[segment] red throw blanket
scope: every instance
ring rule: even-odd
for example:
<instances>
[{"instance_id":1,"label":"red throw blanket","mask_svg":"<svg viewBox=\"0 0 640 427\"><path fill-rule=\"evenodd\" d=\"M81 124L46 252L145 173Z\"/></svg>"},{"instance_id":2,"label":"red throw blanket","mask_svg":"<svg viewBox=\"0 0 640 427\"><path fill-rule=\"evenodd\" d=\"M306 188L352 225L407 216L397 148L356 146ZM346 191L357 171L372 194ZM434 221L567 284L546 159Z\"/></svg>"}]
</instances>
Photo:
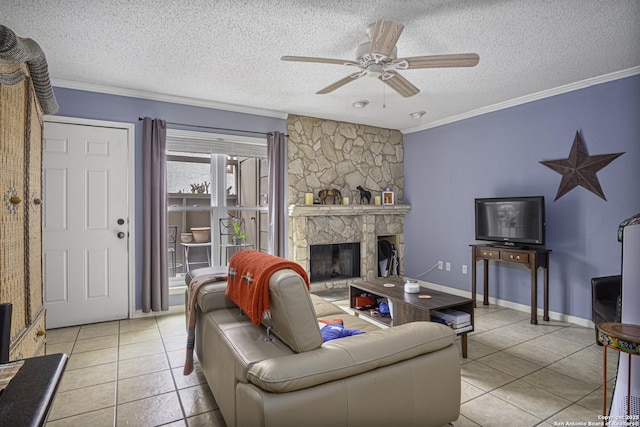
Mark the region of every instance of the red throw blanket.
<instances>
[{"instance_id":1,"label":"red throw blanket","mask_svg":"<svg viewBox=\"0 0 640 427\"><path fill-rule=\"evenodd\" d=\"M229 263L228 278L228 285L226 291L227 297L240 307L256 326L260 324L263 314L269 312L269 291L268 286L271 275L275 272L282 269L292 269L302 277L309 289L309 280L305 269L297 263L254 250L242 250L232 256Z\"/></svg>"}]
</instances>

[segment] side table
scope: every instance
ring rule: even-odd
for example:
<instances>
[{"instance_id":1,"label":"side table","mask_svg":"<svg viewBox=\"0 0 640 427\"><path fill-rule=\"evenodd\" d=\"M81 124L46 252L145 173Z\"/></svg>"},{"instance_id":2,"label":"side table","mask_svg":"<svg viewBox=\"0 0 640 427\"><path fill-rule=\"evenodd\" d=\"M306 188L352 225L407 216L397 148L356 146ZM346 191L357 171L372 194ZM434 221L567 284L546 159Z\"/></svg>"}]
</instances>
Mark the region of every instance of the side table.
<instances>
[{"instance_id":1,"label":"side table","mask_svg":"<svg viewBox=\"0 0 640 427\"><path fill-rule=\"evenodd\" d=\"M606 416L606 396L607 374L607 348L611 348L620 352L624 352L628 354L629 362L628 391L627 395L628 399L627 404L627 416L630 416L631 404L631 355L640 355L640 325L607 322L598 325L598 339L603 345L603 359L604 369L603 376L604 380L603 395L603 416Z\"/></svg>"},{"instance_id":2,"label":"side table","mask_svg":"<svg viewBox=\"0 0 640 427\"><path fill-rule=\"evenodd\" d=\"M211 268L211 255L210 251L212 243L211 242L195 243L186 243L182 242L181 244L184 248L185 266L186 273L190 272L190 265L199 264L206 264ZM189 248L199 248L201 247L206 248L207 257L207 261L205 262L198 261L194 262L189 262Z\"/></svg>"}]
</instances>

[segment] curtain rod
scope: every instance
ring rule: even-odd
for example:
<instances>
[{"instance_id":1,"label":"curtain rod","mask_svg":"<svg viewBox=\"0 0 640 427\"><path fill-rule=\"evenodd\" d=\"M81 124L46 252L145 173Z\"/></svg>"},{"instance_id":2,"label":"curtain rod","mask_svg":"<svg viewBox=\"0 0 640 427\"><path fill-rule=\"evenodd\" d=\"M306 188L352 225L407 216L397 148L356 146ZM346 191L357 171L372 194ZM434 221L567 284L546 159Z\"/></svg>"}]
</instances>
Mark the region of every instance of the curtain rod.
<instances>
[{"instance_id":1,"label":"curtain rod","mask_svg":"<svg viewBox=\"0 0 640 427\"><path fill-rule=\"evenodd\" d=\"M205 129L218 130L234 132L239 132L253 134L268 136L272 134L272 132L260 132L256 131L244 130L226 128L210 127L211 126L198 125L179 123L166 121L165 123L168 125L175 125L180 126L200 128ZM145 118L139 117L138 120L141 121ZM290 136L286 134L283 136L287 137Z\"/></svg>"}]
</instances>

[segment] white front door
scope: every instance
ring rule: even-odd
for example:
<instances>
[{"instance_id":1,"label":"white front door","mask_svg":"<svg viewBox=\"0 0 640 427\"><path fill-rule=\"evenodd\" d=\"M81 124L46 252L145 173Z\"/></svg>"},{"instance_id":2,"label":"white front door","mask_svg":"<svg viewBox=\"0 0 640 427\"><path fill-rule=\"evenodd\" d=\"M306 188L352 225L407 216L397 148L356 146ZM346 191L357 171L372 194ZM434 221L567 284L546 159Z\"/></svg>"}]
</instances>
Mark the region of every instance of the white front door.
<instances>
[{"instance_id":1,"label":"white front door","mask_svg":"<svg viewBox=\"0 0 640 427\"><path fill-rule=\"evenodd\" d=\"M129 314L129 150L128 130L120 128L49 122L44 123L43 146L43 258L44 300L47 311L47 329L127 318Z\"/></svg>"}]
</instances>

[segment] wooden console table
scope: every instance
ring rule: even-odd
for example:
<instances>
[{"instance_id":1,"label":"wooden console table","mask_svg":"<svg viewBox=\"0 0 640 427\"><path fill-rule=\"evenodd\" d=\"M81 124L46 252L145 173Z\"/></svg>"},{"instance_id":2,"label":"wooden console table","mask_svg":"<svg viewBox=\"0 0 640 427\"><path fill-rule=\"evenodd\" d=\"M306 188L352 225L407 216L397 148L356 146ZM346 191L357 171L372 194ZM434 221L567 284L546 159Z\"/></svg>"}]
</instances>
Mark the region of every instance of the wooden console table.
<instances>
[{"instance_id":1,"label":"wooden console table","mask_svg":"<svg viewBox=\"0 0 640 427\"><path fill-rule=\"evenodd\" d=\"M522 264L529 268L531 272L531 324L537 324L537 272L540 267L544 269L544 311L543 320L549 321L548 299L549 289L548 290L549 274L549 255L551 250L540 248L521 249L478 244L470 245L472 249L472 285L471 296L475 305L476 297L476 277L477 261L482 260L484 269L484 292L483 305L488 305L489 260L518 263Z\"/></svg>"}]
</instances>

